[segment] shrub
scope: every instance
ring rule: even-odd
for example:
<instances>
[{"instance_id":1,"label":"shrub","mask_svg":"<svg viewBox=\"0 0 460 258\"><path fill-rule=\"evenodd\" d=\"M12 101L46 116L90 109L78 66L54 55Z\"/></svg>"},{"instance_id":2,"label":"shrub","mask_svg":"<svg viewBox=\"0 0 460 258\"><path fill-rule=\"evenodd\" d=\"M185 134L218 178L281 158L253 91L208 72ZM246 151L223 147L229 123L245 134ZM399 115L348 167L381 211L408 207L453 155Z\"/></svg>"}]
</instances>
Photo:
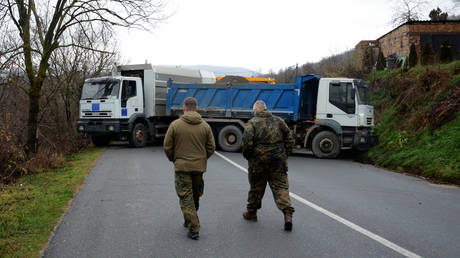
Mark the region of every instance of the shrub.
<instances>
[{"instance_id":1,"label":"shrub","mask_svg":"<svg viewBox=\"0 0 460 258\"><path fill-rule=\"evenodd\" d=\"M386 65L386 61L382 51L379 51L379 53L377 61L376 70L380 71L384 70Z\"/></svg>"},{"instance_id":2,"label":"shrub","mask_svg":"<svg viewBox=\"0 0 460 258\"><path fill-rule=\"evenodd\" d=\"M421 64L424 65L429 65L434 63L434 53L432 48L430 44L429 43L425 43L423 46L422 50L421 59Z\"/></svg>"},{"instance_id":3,"label":"shrub","mask_svg":"<svg viewBox=\"0 0 460 258\"><path fill-rule=\"evenodd\" d=\"M12 181L15 178L20 175L23 171L20 165L25 159L25 155L21 147L17 145L14 135L10 132L12 132L11 127L7 122L8 118L8 112L4 118L3 115L0 119L0 158L0 183Z\"/></svg>"},{"instance_id":4,"label":"shrub","mask_svg":"<svg viewBox=\"0 0 460 258\"><path fill-rule=\"evenodd\" d=\"M365 49L364 53L362 58L363 70L365 73L369 73L372 69L372 62L371 51L369 47Z\"/></svg>"},{"instance_id":5,"label":"shrub","mask_svg":"<svg viewBox=\"0 0 460 258\"><path fill-rule=\"evenodd\" d=\"M453 58L452 59L451 47L450 43L447 37L442 42L440 48L440 62L443 63L447 63L451 62Z\"/></svg>"},{"instance_id":6,"label":"shrub","mask_svg":"<svg viewBox=\"0 0 460 258\"><path fill-rule=\"evenodd\" d=\"M415 45L413 44L412 43L410 47L409 60L409 67L415 67L418 63L418 57Z\"/></svg>"}]
</instances>

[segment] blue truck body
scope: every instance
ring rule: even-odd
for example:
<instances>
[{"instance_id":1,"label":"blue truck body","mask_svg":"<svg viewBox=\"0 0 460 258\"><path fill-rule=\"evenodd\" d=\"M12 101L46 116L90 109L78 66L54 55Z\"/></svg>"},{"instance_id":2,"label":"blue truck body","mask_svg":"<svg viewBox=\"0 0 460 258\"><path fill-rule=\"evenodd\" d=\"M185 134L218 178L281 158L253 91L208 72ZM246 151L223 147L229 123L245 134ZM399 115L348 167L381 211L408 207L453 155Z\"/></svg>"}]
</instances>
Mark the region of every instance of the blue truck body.
<instances>
[{"instance_id":1,"label":"blue truck body","mask_svg":"<svg viewBox=\"0 0 460 258\"><path fill-rule=\"evenodd\" d=\"M192 97L196 98L199 106L199 112L203 117L212 118L224 118L228 119L232 118L245 120L252 117L252 105L257 100L263 100L266 104L268 109L274 114L281 117L288 122L294 122L300 120L314 120L316 107L316 101L319 77L314 75L297 77L296 83L288 84L238 84L234 85L216 84L187 84L168 82L168 88L166 106L166 114L169 116L177 116L182 114L182 106L183 100L187 97Z\"/></svg>"}]
</instances>

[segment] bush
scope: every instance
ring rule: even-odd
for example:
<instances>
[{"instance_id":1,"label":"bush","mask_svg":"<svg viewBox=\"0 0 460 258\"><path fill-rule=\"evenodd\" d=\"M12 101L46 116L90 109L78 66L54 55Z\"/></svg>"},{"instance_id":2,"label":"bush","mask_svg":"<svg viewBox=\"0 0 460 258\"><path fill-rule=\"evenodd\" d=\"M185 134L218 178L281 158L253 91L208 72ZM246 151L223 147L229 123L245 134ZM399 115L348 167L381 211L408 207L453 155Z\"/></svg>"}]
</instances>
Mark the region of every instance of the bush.
<instances>
[{"instance_id":1,"label":"bush","mask_svg":"<svg viewBox=\"0 0 460 258\"><path fill-rule=\"evenodd\" d=\"M75 131L75 122L79 115L78 108L78 95L73 95L68 97L69 101L64 101L65 97L61 95L49 103L54 108L42 108L42 114L43 118L40 124L38 133L39 147L37 153L29 153L27 156L24 150L24 140L26 139L27 123L27 104L27 97L21 89L27 86L21 78L12 76L7 84L0 84L0 183L10 183L15 181L19 177L28 173L37 173L46 170L46 168L53 168L61 166L64 160L64 155L76 152L88 144L90 141ZM44 90L46 96L52 95L55 92L47 86ZM60 80L51 81L48 83L63 84ZM43 102L47 101L47 97L43 97ZM77 88L77 82L74 82Z\"/></svg>"},{"instance_id":2,"label":"bush","mask_svg":"<svg viewBox=\"0 0 460 258\"><path fill-rule=\"evenodd\" d=\"M376 70L380 71L384 70L386 65L386 61L382 51L379 51L379 53L377 61Z\"/></svg>"},{"instance_id":3,"label":"bush","mask_svg":"<svg viewBox=\"0 0 460 258\"><path fill-rule=\"evenodd\" d=\"M421 59L421 64L424 65L429 65L434 63L434 53L432 48L430 44L429 43L425 43L423 46L422 50Z\"/></svg>"},{"instance_id":4,"label":"bush","mask_svg":"<svg viewBox=\"0 0 460 258\"><path fill-rule=\"evenodd\" d=\"M452 59L451 47L450 43L447 37L442 42L440 48L440 62L443 63L447 63L451 62L453 58Z\"/></svg>"},{"instance_id":5,"label":"bush","mask_svg":"<svg viewBox=\"0 0 460 258\"><path fill-rule=\"evenodd\" d=\"M418 57L415 45L413 44L412 43L410 47L409 60L409 67L415 67L418 63Z\"/></svg>"},{"instance_id":6,"label":"bush","mask_svg":"<svg viewBox=\"0 0 460 258\"><path fill-rule=\"evenodd\" d=\"M369 47L365 49L364 53L362 58L363 70L365 73L369 73L372 69L372 63L371 50Z\"/></svg>"},{"instance_id":7,"label":"bush","mask_svg":"<svg viewBox=\"0 0 460 258\"><path fill-rule=\"evenodd\" d=\"M8 112L5 116L0 118L0 170L0 182L8 182L20 175L23 170L20 165L25 159L25 154L20 147L16 143L16 138L11 134L12 130L11 126L7 123L8 119Z\"/></svg>"}]
</instances>

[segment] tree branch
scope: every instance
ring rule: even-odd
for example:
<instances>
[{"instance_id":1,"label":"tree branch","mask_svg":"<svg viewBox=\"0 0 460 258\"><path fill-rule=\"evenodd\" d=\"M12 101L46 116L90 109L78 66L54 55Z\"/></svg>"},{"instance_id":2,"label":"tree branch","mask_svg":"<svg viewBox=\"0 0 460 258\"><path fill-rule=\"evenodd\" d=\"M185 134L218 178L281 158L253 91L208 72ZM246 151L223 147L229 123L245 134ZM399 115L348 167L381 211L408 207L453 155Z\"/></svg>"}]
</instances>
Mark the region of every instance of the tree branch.
<instances>
[{"instance_id":1,"label":"tree branch","mask_svg":"<svg viewBox=\"0 0 460 258\"><path fill-rule=\"evenodd\" d=\"M96 49L95 49L88 47L80 45L74 44L67 44L65 45L59 45L58 48L59 48L76 47L92 51L100 53L109 54L113 54L115 53L107 51Z\"/></svg>"},{"instance_id":2,"label":"tree branch","mask_svg":"<svg viewBox=\"0 0 460 258\"><path fill-rule=\"evenodd\" d=\"M40 20L40 18L36 10L35 4L36 3L32 0L30 8L31 8L34 15L35 21L37 25L37 33L38 33L41 44L42 45L44 45L44 40L43 35L42 24Z\"/></svg>"}]
</instances>

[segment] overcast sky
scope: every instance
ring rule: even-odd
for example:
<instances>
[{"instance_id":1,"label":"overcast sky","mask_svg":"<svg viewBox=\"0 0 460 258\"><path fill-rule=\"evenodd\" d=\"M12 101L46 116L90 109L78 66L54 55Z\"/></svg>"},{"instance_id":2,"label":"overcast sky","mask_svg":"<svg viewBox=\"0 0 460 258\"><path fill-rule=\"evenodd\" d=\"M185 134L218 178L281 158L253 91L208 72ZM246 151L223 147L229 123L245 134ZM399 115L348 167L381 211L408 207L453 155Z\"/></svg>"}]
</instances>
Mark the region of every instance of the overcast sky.
<instances>
[{"instance_id":1,"label":"overcast sky","mask_svg":"<svg viewBox=\"0 0 460 258\"><path fill-rule=\"evenodd\" d=\"M261 72L268 72L271 68L275 71L292 65L318 61L322 58L351 49L361 40L378 38L393 28L389 23L393 13L391 0L317 0L313 1L299 0L170 0L166 12L174 14L150 33L136 30L124 31L119 34L121 52L125 62L133 64L147 62L160 65L212 65L242 67ZM430 0L429 11L437 5L445 6L450 0ZM423 18L428 19L429 10Z\"/></svg>"}]
</instances>

